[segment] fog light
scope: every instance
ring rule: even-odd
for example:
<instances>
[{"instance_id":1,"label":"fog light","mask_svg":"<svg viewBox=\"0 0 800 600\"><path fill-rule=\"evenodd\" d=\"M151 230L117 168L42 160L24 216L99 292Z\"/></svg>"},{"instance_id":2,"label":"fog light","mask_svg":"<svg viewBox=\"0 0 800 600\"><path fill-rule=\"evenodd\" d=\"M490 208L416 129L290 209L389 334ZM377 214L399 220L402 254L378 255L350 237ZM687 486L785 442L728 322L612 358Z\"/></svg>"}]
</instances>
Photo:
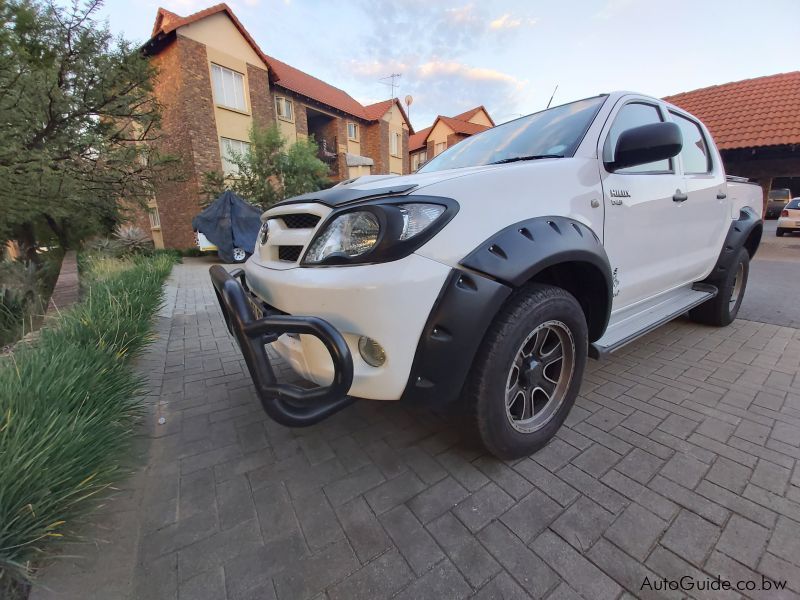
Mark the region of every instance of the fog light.
<instances>
[{"instance_id":1,"label":"fog light","mask_svg":"<svg viewBox=\"0 0 800 600\"><path fill-rule=\"evenodd\" d=\"M359 340L358 346L360 354L364 361L371 366L376 367L382 366L385 363L386 357L385 351L381 345L376 341L363 335Z\"/></svg>"}]
</instances>

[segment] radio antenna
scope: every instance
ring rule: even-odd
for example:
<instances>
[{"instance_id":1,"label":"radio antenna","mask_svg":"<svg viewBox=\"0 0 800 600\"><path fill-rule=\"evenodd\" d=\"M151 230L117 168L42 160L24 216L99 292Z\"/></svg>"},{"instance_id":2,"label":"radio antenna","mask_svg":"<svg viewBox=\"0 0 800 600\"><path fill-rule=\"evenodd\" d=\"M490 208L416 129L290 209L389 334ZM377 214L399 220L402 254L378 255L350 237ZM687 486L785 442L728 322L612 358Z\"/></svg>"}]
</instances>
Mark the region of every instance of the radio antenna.
<instances>
[{"instance_id":1,"label":"radio antenna","mask_svg":"<svg viewBox=\"0 0 800 600\"><path fill-rule=\"evenodd\" d=\"M557 84L551 96L546 108L549 109L554 97L557 90L559 86Z\"/></svg>"}]
</instances>

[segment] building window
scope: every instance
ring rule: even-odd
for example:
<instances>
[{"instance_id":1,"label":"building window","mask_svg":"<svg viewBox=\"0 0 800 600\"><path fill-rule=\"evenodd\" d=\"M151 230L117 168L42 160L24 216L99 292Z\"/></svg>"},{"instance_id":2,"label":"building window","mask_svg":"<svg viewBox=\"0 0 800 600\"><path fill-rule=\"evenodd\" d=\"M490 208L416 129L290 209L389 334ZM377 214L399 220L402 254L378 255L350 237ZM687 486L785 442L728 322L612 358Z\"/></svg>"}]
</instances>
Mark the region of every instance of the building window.
<instances>
[{"instance_id":1,"label":"building window","mask_svg":"<svg viewBox=\"0 0 800 600\"><path fill-rule=\"evenodd\" d=\"M402 141L401 134L396 132L390 132L390 153L392 156L399 157L401 152L402 145Z\"/></svg>"},{"instance_id":2,"label":"building window","mask_svg":"<svg viewBox=\"0 0 800 600\"><path fill-rule=\"evenodd\" d=\"M148 209L148 213L151 229L161 229L160 218L157 207L152 207Z\"/></svg>"},{"instance_id":3,"label":"building window","mask_svg":"<svg viewBox=\"0 0 800 600\"><path fill-rule=\"evenodd\" d=\"M221 149L223 172L225 176L234 176L238 175L239 171L238 165L234 161L235 158L247 155L250 149L250 145L248 142L222 137L221 140Z\"/></svg>"},{"instance_id":4,"label":"building window","mask_svg":"<svg viewBox=\"0 0 800 600\"><path fill-rule=\"evenodd\" d=\"M276 112L278 117L284 120L294 122L294 117L293 104L292 100L281 96L275 96L276 108Z\"/></svg>"},{"instance_id":5,"label":"building window","mask_svg":"<svg viewBox=\"0 0 800 600\"><path fill-rule=\"evenodd\" d=\"M347 129L348 139L355 141L358 141L359 137L359 133L358 124L351 122L347 122Z\"/></svg>"},{"instance_id":6,"label":"building window","mask_svg":"<svg viewBox=\"0 0 800 600\"><path fill-rule=\"evenodd\" d=\"M218 105L242 111L246 111L247 107L245 99L244 86L244 76L240 73L212 63L212 72L215 100Z\"/></svg>"},{"instance_id":7,"label":"building window","mask_svg":"<svg viewBox=\"0 0 800 600\"><path fill-rule=\"evenodd\" d=\"M447 146L447 142L442 142L440 143L436 143L435 146L434 151L434 155L437 155L446 150Z\"/></svg>"}]
</instances>

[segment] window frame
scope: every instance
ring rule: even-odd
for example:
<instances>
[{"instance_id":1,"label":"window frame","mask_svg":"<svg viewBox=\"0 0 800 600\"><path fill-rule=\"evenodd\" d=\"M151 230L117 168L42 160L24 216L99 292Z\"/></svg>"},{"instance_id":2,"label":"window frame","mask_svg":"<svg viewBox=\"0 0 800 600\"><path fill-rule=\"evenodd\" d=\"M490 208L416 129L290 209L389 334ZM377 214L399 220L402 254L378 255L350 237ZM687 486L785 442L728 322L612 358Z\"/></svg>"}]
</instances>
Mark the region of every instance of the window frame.
<instances>
[{"instance_id":1,"label":"window frame","mask_svg":"<svg viewBox=\"0 0 800 600\"><path fill-rule=\"evenodd\" d=\"M707 171L688 171L682 155L683 147L677 156L680 157L682 170L684 175L710 175L714 173L714 162L712 158L711 146L710 146L702 124L695 119L674 109L667 109L671 120L681 127L673 118L681 118L695 126L700 134L706 149L706 153Z\"/></svg>"},{"instance_id":2,"label":"window frame","mask_svg":"<svg viewBox=\"0 0 800 600\"><path fill-rule=\"evenodd\" d=\"M402 158L402 134L396 131L390 131L390 155L397 158ZM393 144L395 146L394 151L392 148Z\"/></svg>"},{"instance_id":3,"label":"window frame","mask_svg":"<svg viewBox=\"0 0 800 600\"><path fill-rule=\"evenodd\" d=\"M148 214L151 230L160 230L161 226L160 217L157 206L149 206L148 209Z\"/></svg>"},{"instance_id":4,"label":"window frame","mask_svg":"<svg viewBox=\"0 0 800 600\"><path fill-rule=\"evenodd\" d=\"M434 157L437 156L448 149L447 141L443 141L445 142L439 142L434 144ZM437 148L441 147L441 148L442 149L437 152Z\"/></svg>"},{"instance_id":5,"label":"window frame","mask_svg":"<svg viewBox=\"0 0 800 600\"><path fill-rule=\"evenodd\" d=\"M227 169L226 167L231 164L227 157L227 152L234 149L226 149L226 142L234 142L240 145L240 148L244 147L245 149L233 150L242 154L250 151L251 142L222 136L220 136L220 148L223 173L223 177L230 177L234 178L239 176L238 166L235 171Z\"/></svg>"},{"instance_id":6,"label":"window frame","mask_svg":"<svg viewBox=\"0 0 800 600\"><path fill-rule=\"evenodd\" d=\"M647 98L633 98L623 102L609 120L609 124L604 132L603 139L600 149L601 162L604 166L604 170L609 173L605 168L606 158L609 157L613 158L613 150L609 146L611 132L620 114L625 107L631 104L640 104L655 108L660 118L660 122L667 122L669 118L662 105ZM624 169L612 172L621 175L673 175L677 174L676 162L675 157L667 159L669 166L669 170L628 171Z\"/></svg>"},{"instance_id":7,"label":"window frame","mask_svg":"<svg viewBox=\"0 0 800 600\"><path fill-rule=\"evenodd\" d=\"M212 62L211 67L212 86L215 106L222 108L243 113L249 114L249 107L247 90L245 82L245 75L228 67ZM235 85L237 80L241 83L242 107L231 104L227 104L227 95L225 92L225 87L224 76L225 72L231 73L234 84L234 102L236 99L236 89ZM218 89L215 77L215 71L217 68L220 73L220 84ZM220 99L220 90L223 97Z\"/></svg>"},{"instance_id":8,"label":"window frame","mask_svg":"<svg viewBox=\"0 0 800 600\"><path fill-rule=\"evenodd\" d=\"M277 118L287 122L294 123L295 119L294 102L290 97L282 95L275 95L275 109ZM281 105L285 108L288 104L289 108L290 116L282 115L279 106Z\"/></svg>"},{"instance_id":9,"label":"window frame","mask_svg":"<svg viewBox=\"0 0 800 600\"><path fill-rule=\"evenodd\" d=\"M357 142L360 141L360 135L358 123L351 121L347 121L347 134L348 140ZM351 127L352 126L354 132L352 137L350 133Z\"/></svg>"}]
</instances>

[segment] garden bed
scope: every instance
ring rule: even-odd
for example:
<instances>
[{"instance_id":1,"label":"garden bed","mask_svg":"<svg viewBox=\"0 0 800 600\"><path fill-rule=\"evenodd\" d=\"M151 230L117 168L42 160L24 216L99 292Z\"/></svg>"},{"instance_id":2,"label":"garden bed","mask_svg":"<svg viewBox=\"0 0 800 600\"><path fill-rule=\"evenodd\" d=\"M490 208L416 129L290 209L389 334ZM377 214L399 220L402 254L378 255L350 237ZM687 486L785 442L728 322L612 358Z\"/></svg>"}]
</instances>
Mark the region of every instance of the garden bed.
<instances>
[{"instance_id":1,"label":"garden bed","mask_svg":"<svg viewBox=\"0 0 800 600\"><path fill-rule=\"evenodd\" d=\"M143 409L141 402L142 380L135 374L130 363L151 342L152 319L162 300L162 285L176 260L170 254L124 259L84 256L80 259L84 301L49 322L35 342L17 344L13 353L0 360L0 531L0 595L24 588L34 562L40 560L58 541L69 539L74 518L91 510L100 494L124 475L120 462L129 447L134 426Z\"/></svg>"}]
</instances>

